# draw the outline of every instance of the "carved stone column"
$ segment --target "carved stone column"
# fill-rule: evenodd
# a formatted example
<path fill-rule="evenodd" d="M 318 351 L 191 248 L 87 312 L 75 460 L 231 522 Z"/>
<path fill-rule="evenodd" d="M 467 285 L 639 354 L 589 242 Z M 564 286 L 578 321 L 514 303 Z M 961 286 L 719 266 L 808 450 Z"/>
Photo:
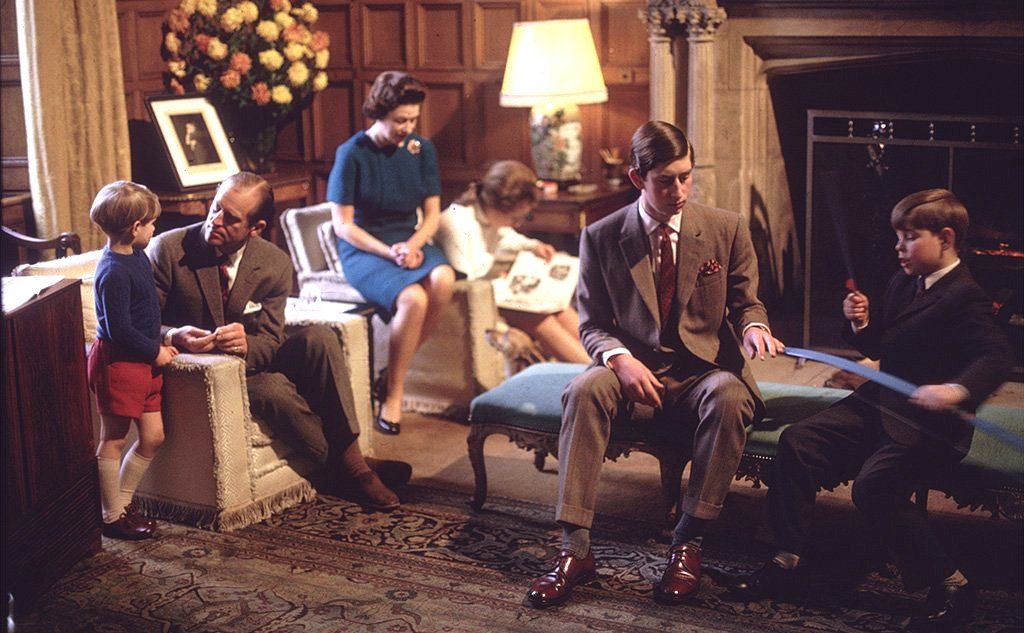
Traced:
<path fill-rule="evenodd" d="M 650 52 L 649 59 L 649 69 L 650 119 L 664 121 L 676 124 L 676 83 L 677 77 L 675 61 L 672 49 L 672 37 L 667 29 L 667 24 L 661 12 L 652 0 L 647 10 L 640 10 L 640 18 L 648 27 Z"/>
<path fill-rule="evenodd" d="M 686 123 L 684 130 L 694 147 L 698 160 L 692 198 L 710 206 L 715 204 L 716 179 L 715 126 L 714 36 L 726 18 L 725 9 L 708 6 L 697 0 L 649 0 L 646 12 L 651 44 L 651 117 L 659 118 L 655 113 L 662 113 L 665 103 L 655 103 L 655 84 L 667 80 L 664 69 L 655 67 L 655 34 L 660 31 L 669 37 L 686 35 L 688 45 Z M 674 123 L 675 118 L 674 101 L 678 76 L 673 70 L 670 75 L 672 100 L 671 118 L 663 119 Z"/>

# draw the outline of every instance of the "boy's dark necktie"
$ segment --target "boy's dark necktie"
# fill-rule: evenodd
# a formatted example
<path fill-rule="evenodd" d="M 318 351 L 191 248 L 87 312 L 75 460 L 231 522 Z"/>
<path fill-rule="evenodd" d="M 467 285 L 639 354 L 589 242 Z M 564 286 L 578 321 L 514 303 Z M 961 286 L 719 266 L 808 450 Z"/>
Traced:
<path fill-rule="evenodd" d="M 672 307 L 672 303 L 676 289 L 676 266 L 672 248 L 670 228 L 664 223 L 658 226 L 659 244 L 659 263 L 657 275 L 657 283 L 660 317 L 663 329 L 667 320 Z"/>
<path fill-rule="evenodd" d="M 925 281 L 923 276 L 918 276 L 916 280 L 914 299 L 918 299 L 925 291 Z"/>

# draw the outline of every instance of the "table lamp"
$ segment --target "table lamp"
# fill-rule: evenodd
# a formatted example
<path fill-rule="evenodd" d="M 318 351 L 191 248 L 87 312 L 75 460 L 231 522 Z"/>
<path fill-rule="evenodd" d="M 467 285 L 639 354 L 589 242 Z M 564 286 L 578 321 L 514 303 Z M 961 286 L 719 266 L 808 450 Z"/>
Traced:
<path fill-rule="evenodd" d="M 579 180 L 582 149 L 579 105 L 606 102 L 608 96 L 588 19 L 561 19 L 544 21 L 518 22 L 514 24 L 500 97 L 500 105 L 507 107 L 531 107 L 530 122 L 532 156 L 535 170 L 540 178 L 565 183 Z"/>

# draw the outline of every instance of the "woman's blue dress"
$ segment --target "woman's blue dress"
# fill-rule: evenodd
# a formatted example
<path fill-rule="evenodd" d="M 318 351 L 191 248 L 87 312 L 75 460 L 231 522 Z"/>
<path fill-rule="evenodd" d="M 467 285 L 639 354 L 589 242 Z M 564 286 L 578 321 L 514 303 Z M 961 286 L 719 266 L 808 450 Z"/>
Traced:
<path fill-rule="evenodd" d="M 413 235 L 418 220 L 417 209 L 425 198 L 441 194 L 435 147 L 428 139 L 412 134 L 401 147 L 380 148 L 361 130 L 337 148 L 335 161 L 328 180 L 327 200 L 343 205 L 354 205 L 354 223 L 384 243 L 390 245 L 406 240 Z M 442 251 L 429 243 L 423 246 L 424 261 L 420 267 L 413 269 L 402 268 L 390 260 L 356 248 L 341 238 L 337 238 L 337 248 L 345 277 L 368 301 L 381 307 L 389 316 L 394 314 L 398 294 L 405 288 L 427 277 L 433 268 L 448 263 Z"/>

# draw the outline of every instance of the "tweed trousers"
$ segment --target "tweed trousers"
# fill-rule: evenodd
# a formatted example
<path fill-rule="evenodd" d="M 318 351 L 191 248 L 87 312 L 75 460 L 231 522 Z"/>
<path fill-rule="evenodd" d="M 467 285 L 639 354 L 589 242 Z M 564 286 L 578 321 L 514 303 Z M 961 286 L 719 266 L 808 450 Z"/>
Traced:
<path fill-rule="evenodd" d="M 626 402 L 619 379 L 612 370 L 603 366 L 592 366 L 572 381 L 563 393 L 563 414 L 559 442 L 559 491 L 555 519 L 561 523 L 588 528 L 592 526 L 599 475 L 613 424 L 618 420 L 627 419 L 634 422 L 676 425 L 686 441 L 692 440 L 692 457 L 689 479 L 680 510 L 697 518 L 714 520 L 720 512 L 743 451 L 746 437 L 745 426 L 752 421 L 755 408 L 753 396 L 739 377 L 728 371 L 714 369 L 698 375 L 682 376 L 669 373 L 659 378 L 666 387 L 662 395 L 663 408 L 658 411 L 649 406 Z"/>

